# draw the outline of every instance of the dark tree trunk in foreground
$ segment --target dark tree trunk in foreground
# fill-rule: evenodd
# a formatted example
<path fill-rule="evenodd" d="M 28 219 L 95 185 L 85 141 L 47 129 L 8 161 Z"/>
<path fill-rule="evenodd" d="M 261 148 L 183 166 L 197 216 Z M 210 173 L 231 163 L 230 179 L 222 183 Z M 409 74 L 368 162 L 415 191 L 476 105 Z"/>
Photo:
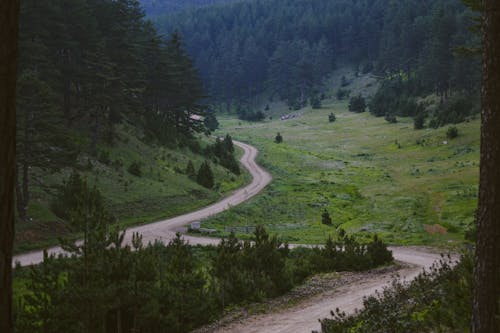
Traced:
<path fill-rule="evenodd" d="M 12 316 L 12 251 L 14 232 L 14 192 L 15 150 L 15 106 L 17 63 L 17 47 L 19 0 L 0 0 L 0 7 L 0 332 L 9 333 L 13 331 Z"/>
<path fill-rule="evenodd" d="M 483 71 L 482 104 L 481 150 L 480 167 L 480 179 L 475 266 L 475 284 L 473 304 L 473 314 L 472 333 L 489 333 L 500 332 L 499 318 L 500 278 L 500 0 L 485 0 L 483 4 Z"/>

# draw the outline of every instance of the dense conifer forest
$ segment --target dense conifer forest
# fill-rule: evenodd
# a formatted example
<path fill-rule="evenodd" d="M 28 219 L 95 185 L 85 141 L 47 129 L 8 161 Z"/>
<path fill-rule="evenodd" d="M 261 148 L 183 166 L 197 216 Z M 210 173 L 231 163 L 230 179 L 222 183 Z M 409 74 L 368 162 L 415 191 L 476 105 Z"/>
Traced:
<path fill-rule="evenodd" d="M 414 115 L 418 112 L 413 105 L 406 107 L 400 104 L 413 103 L 414 98 L 434 93 L 445 99 L 456 92 L 465 99 L 478 94 L 479 62 L 477 58 L 459 56 L 458 50 L 476 46 L 476 37 L 470 30 L 474 15 L 466 6 L 455 0 L 435 1 L 374 1 L 280 0 L 274 1 L 256 0 L 241 2 L 219 7 L 196 8 L 174 15 L 156 16 L 154 21 L 161 31 L 167 33 L 178 31 L 185 37 L 186 48 L 200 70 L 205 86 L 213 101 L 223 110 L 253 111 L 260 106 L 258 97 L 263 94 L 272 99 L 280 99 L 297 108 L 305 106 L 311 98 L 320 97 L 326 91 L 324 81 L 336 66 L 348 64 L 358 73 L 372 73 L 378 77 L 391 80 L 374 100 L 373 112 L 378 115 L 382 104 L 393 103 L 394 93 L 403 100 L 392 112 L 399 115 Z"/>

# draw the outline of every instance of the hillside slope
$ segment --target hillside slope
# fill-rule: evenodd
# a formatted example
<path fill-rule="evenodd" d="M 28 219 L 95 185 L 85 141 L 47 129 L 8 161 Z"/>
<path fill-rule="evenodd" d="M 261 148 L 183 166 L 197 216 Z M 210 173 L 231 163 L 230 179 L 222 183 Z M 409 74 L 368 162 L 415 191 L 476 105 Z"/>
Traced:
<path fill-rule="evenodd" d="M 127 126 L 120 126 L 118 130 L 118 140 L 114 146 L 101 146 L 97 158 L 86 154 L 81 154 L 78 159 L 77 171 L 92 185 L 96 186 L 104 196 L 106 206 L 122 226 L 145 223 L 181 214 L 195 209 L 216 201 L 229 192 L 245 184 L 250 178 L 246 170 L 238 177 L 212 160 L 211 166 L 215 177 L 215 185 L 213 189 L 204 188 L 188 177 L 185 172 L 188 161 L 192 160 L 196 171 L 207 157 L 200 154 L 196 154 L 186 147 L 175 149 L 148 144 L 138 139 L 137 129 Z M 41 170 L 34 170 L 32 196 L 28 211 L 29 222 L 18 221 L 16 237 L 16 252 L 24 251 L 55 243 L 59 236 L 79 236 L 71 231 L 68 224 L 53 214 L 50 206 L 58 187 L 71 175 L 72 169 L 66 168 L 60 172 L 51 173 Z M 130 165 L 135 162 L 141 166 L 141 177 L 135 176 L 128 171 Z M 203 145 L 213 143 L 214 139 L 205 138 L 201 141 Z M 240 156 L 243 152 L 239 150 L 235 153 Z"/>

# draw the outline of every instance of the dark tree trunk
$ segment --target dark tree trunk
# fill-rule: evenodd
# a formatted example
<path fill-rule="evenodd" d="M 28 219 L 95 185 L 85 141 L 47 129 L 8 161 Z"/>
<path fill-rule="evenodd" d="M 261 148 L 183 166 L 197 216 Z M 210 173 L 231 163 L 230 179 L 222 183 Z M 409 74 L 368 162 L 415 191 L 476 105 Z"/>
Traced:
<path fill-rule="evenodd" d="M 477 229 L 477 238 L 474 275 L 475 283 L 473 298 L 473 314 L 472 333 L 491 333 L 500 331 L 499 319 L 500 277 L 500 135 L 500 0 L 484 0 L 483 5 L 483 69 L 482 102 L 481 152 L 480 165 L 480 180 Z"/>
<path fill-rule="evenodd" d="M 19 0 L 0 0 L 0 7 L 0 333 L 13 333 L 12 312 L 12 252 L 14 233 L 14 194 L 15 172 L 15 107 L 17 64 L 17 47 Z"/>

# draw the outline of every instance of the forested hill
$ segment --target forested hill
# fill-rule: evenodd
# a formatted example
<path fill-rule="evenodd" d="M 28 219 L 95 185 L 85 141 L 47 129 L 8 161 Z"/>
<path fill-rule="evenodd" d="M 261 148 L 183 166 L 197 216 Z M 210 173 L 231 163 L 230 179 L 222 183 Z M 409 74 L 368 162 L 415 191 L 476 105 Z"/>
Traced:
<path fill-rule="evenodd" d="M 67 218 L 48 207 L 71 170 L 92 180 L 107 199 L 106 203 L 115 208 L 112 212 L 127 218 L 139 211 L 163 214 L 170 208 L 170 214 L 178 214 L 177 208 L 192 209 L 193 203 L 201 204 L 217 200 L 219 193 L 240 186 L 238 165 L 232 153 L 220 148 L 223 142 L 216 143 L 213 149 L 207 141 L 200 143 L 200 138 L 206 129 L 203 121 L 205 95 L 198 73 L 183 47 L 183 42 L 177 33 L 162 37 L 146 18 L 138 0 L 62 0 L 44 1 L 22 0 L 20 16 L 17 115 L 17 156 L 16 199 L 19 221 L 28 221 L 27 228 L 35 228 L 42 219 L 48 223 L 44 230 L 53 230 L 59 225 L 68 231 Z M 196 176 L 197 169 L 203 169 L 205 178 Z M 23 235 L 22 226 L 18 228 L 18 237 Z M 216 120 L 209 116 L 204 121 L 212 119 L 212 128 Z M 31 243 L 36 237 L 30 237 L 27 243 Z M 68 211 L 67 206 L 58 211 Z M 203 161 L 211 161 L 211 167 Z M 104 184 L 98 181 L 104 177 Z"/>
<path fill-rule="evenodd" d="M 475 39 L 469 29 L 472 24 L 472 14 L 460 1 L 452 0 L 429 1 L 413 0 L 396 1 L 382 0 L 347 1 L 343 0 L 254 0 L 241 2 L 228 6 L 203 7 L 155 19 L 155 23 L 160 31 L 169 33 L 177 29 L 185 39 L 188 52 L 195 60 L 210 94 L 216 102 L 232 104 L 240 108 L 251 108 L 254 97 L 264 92 L 279 97 L 294 106 L 302 107 L 308 98 L 321 93 L 323 80 L 338 63 L 348 63 L 363 72 L 372 72 L 381 77 L 390 77 L 395 74 L 404 73 L 414 79 L 422 93 L 447 94 L 449 90 L 467 90 L 477 86 L 478 61 L 460 57 L 453 52 L 456 47 L 473 44 Z"/>
<path fill-rule="evenodd" d="M 143 7 L 148 17 L 153 18 L 160 15 L 164 15 L 168 13 L 172 13 L 184 10 L 190 8 L 206 6 L 222 3 L 228 3 L 235 2 L 243 0 L 140 0 L 141 4 Z"/>

